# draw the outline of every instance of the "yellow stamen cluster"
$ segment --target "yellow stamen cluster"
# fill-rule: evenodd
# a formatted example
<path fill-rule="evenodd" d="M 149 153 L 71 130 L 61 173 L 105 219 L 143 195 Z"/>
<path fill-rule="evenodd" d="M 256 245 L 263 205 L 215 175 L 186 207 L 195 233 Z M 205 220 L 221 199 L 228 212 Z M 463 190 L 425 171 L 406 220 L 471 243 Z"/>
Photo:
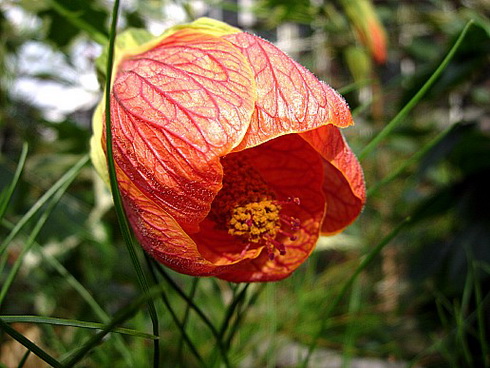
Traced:
<path fill-rule="evenodd" d="M 263 201 L 247 203 L 242 206 L 235 207 L 232 212 L 231 218 L 228 222 L 228 233 L 231 235 L 246 237 L 249 242 L 258 243 L 262 240 L 264 236 L 274 238 L 279 230 L 280 224 L 280 219 L 279 214 L 280 206 L 269 200 L 261 200 Z"/>
<path fill-rule="evenodd" d="M 210 214 L 210 218 L 220 227 L 227 231 L 231 235 L 240 237 L 248 243 L 265 243 L 275 238 L 280 228 L 280 214 L 281 206 L 276 202 L 274 193 L 264 180 L 258 171 L 251 166 L 248 162 L 235 156 L 222 159 L 222 163 L 224 170 L 223 187 L 214 200 Z"/>

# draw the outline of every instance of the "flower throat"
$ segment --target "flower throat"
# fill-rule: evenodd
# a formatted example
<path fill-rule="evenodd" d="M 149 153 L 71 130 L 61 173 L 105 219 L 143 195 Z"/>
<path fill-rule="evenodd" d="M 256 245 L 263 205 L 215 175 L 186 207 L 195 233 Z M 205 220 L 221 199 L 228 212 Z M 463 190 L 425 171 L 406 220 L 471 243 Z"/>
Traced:
<path fill-rule="evenodd" d="M 241 253 L 245 253 L 252 245 L 265 245 L 268 253 L 269 259 L 273 260 L 275 251 L 279 250 L 279 254 L 284 255 L 286 251 L 284 244 L 276 239 L 280 235 L 285 235 L 291 240 L 296 240 L 295 236 L 284 231 L 281 227 L 284 223 L 294 231 L 299 229 L 300 220 L 281 214 L 282 206 L 292 204 L 299 204 L 299 199 L 289 199 L 285 201 L 278 201 L 274 192 L 265 181 L 257 170 L 248 164 L 248 161 L 235 157 L 222 158 L 221 162 L 224 170 L 223 187 L 214 200 L 211 208 L 210 217 L 216 224 L 218 228 L 225 230 L 231 235 L 241 238 L 246 245 Z"/>

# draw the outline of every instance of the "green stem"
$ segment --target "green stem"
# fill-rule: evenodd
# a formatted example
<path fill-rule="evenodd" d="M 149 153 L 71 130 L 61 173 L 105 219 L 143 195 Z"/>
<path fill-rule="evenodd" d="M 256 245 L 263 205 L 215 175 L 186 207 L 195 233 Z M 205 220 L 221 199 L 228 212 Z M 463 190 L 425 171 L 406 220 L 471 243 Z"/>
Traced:
<path fill-rule="evenodd" d="M 194 278 L 193 278 L 191 290 L 189 294 L 189 299 L 193 300 L 194 299 L 197 288 L 200 278 L 196 277 Z M 185 331 L 187 323 L 189 318 L 191 308 L 187 303 L 186 307 L 182 321 L 182 329 Z M 183 346 L 184 339 L 182 334 L 181 340 L 180 338 L 177 351 L 177 362 L 182 362 L 183 352 Z"/>
<path fill-rule="evenodd" d="M 247 290 L 250 285 L 248 282 L 233 300 L 229 307 L 227 309 L 225 317 L 221 325 L 221 327 L 218 334 L 219 334 L 219 340 L 223 340 L 225 334 L 230 324 L 231 319 L 235 311 L 239 305 L 244 299 L 246 295 Z"/>
<path fill-rule="evenodd" d="M 366 257 L 361 262 L 355 271 L 343 286 L 341 290 L 330 304 L 320 320 L 321 320 L 319 329 L 313 338 L 308 350 L 307 354 L 301 366 L 301 367 L 306 368 L 313 352 L 316 347 L 318 340 L 325 330 L 327 323 L 331 314 L 346 294 L 362 271 L 375 259 L 386 245 L 397 236 L 400 231 L 410 222 L 411 218 L 407 218 L 403 221 L 378 243 Z"/>
<path fill-rule="evenodd" d="M 453 46 L 442 62 L 433 74 L 416 94 L 400 111 L 383 130 L 380 131 L 377 135 L 361 152 L 358 157 L 362 160 L 375 149 L 380 142 L 392 133 L 392 132 L 403 120 L 408 114 L 418 103 L 432 86 L 446 68 L 461 44 L 469 29 L 473 22 L 471 19 L 466 25 Z"/>
<path fill-rule="evenodd" d="M 89 156 L 85 154 L 80 160 L 72 169 L 66 173 L 47 191 L 39 199 L 29 210 L 16 224 L 9 234 L 3 241 L 0 245 L 0 254 L 2 254 L 10 243 L 20 231 L 30 220 L 64 185 L 67 180 L 71 180 L 71 176 L 76 172 L 77 173 L 89 160 Z"/>
<path fill-rule="evenodd" d="M 231 343 L 235 334 L 238 330 L 241 323 L 246 313 L 245 312 L 253 305 L 254 305 L 262 291 L 265 289 L 267 284 L 261 284 L 250 298 L 250 299 L 246 305 L 242 307 L 242 304 L 239 305 L 236 315 L 236 317 L 233 322 L 233 325 L 227 330 L 229 331 L 225 340 L 224 345 L 228 350 L 231 345 Z"/>
<path fill-rule="evenodd" d="M 30 351 L 36 355 L 50 365 L 55 368 L 64 368 L 62 364 L 57 360 L 40 348 L 35 344 L 20 333 L 14 329 L 0 317 L 0 329 L 3 330 L 8 334 L 14 339 L 24 346 Z"/>
<path fill-rule="evenodd" d="M 153 260 L 153 262 L 156 267 L 156 269 L 159 273 L 169 284 L 177 293 L 182 299 L 184 299 L 187 303 L 197 314 L 210 330 L 216 340 L 217 347 L 222 357 L 225 367 L 230 368 L 231 366 L 228 359 L 227 352 L 225 346 L 220 338 L 219 333 L 216 328 L 209 319 L 202 311 L 182 290 L 175 282 L 165 271 L 162 266 L 162 265 Z"/>
<path fill-rule="evenodd" d="M 452 130 L 453 126 L 449 126 L 449 127 L 442 131 L 421 149 L 406 160 L 395 170 L 394 170 L 388 175 L 370 187 L 367 192 L 367 197 L 369 197 L 376 193 L 380 188 L 392 181 L 405 171 L 408 167 L 417 162 L 423 157 L 436 145 Z"/>
<path fill-rule="evenodd" d="M 133 317 L 145 303 L 147 304 L 162 292 L 162 288 L 156 285 L 131 303 L 116 314 L 109 324 L 108 324 L 100 331 L 94 335 L 78 349 L 71 353 L 63 362 L 65 368 L 70 368 L 74 366 L 87 355 L 88 352 L 101 343 L 105 336 L 115 329 L 119 325 Z M 157 335 L 155 339 L 159 339 Z"/>
<path fill-rule="evenodd" d="M 103 329 L 106 325 L 101 323 L 59 318 L 38 316 L 26 315 L 4 315 L 0 317 L 6 323 L 26 323 L 43 324 L 60 326 L 75 327 L 89 329 Z M 116 328 L 111 331 L 120 334 L 154 340 L 159 338 L 157 336 L 141 332 L 140 331 L 123 328 Z"/>
<path fill-rule="evenodd" d="M 15 278 L 23 261 L 24 257 L 33 245 L 38 234 L 44 225 L 55 206 L 61 198 L 71 183 L 76 177 L 81 169 L 86 163 L 89 156 L 85 156 L 58 181 L 53 188 L 56 187 L 56 191 L 51 192 L 49 196 L 45 196 L 51 191 L 46 192 L 36 203 L 17 225 L 22 222 L 22 226 L 16 226 L 10 233 L 8 238 L 5 242 L 5 246 L 10 242 L 12 237 L 10 235 L 14 234 L 16 235 L 27 221 L 23 222 L 22 220 L 26 218 L 30 219 L 37 211 L 40 207 L 38 208 L 29 215 L 33 209 L 40 202 L 44 204 L 44 197 L 48 202 L 47 207 L 40 217 L 25 244 L 21 253 L 17 258 L 4 283 L 0 291 L 0 307 L 5 298 L 9 289 Z"/>
<path fill-rule="evenodd" d="M 62 16 L 76 27 L 80 29 L 85 31 L 93 40 L 101 45 L 106 45 L 109 39 L 102 33 L 98 31 L 91 25 L 79 17 L 77 13 L 65 8 L 62 3 L 55 0 L 48 0 L 52 8 Z"/>
<path fill-rule="evenodd" d="M 18 164 L 12 180 L 7 190 L 5 191 L 2 190 L 1 196 L 0 207 L 0 222 L 2 220 L 16 187 L 24 167 L 27 155 L 28 149 L 28 144 L 24 142 L 21 154 L 19 158 Z"/>
<path fill-rule="evenodd" d="M 113 199 L 118 220 L 125 243 L 133 265 L 135 269 L 140 286 L 145 293 L 148 293 L 149 285 L 146 277 L 135 251 L 132 235 L 124 210 L 120 192 L 118 187 L 115 166 L 113 156 L 111 121 L 111 113 L 110 104 L 111 100 L 112 74 L 117 23 L 119 7 L 119 0 L 115 0 L 113 10 L 113 14 L 110 33 L 106 74 L 105 97 L 105 114 L 107 162 Z M 159 325 L 157 312 L 153 302 L 150 298 L 148 301 L 148 308 L 152 323 L 154 335 L 159 335 Z M 159 366 L 159 340 L 155 340 L 154 344 L 153 365 L 155 368 Z"/>
<path fill-rule="evenodd" d="M 176 314 L 167 297 L 166 293 L 162 290 L 161 294 L 162 300 L 165 306 L 169 312 L 174 322 L 180 330 L 182 338 L 187 344 L 194 356 L 198 360 L 202 367 L 207 367 L 207 365 L 190 338 L 186 332 L 184 324 L 179 319 Z M 154 265 L 148 255 L 145 254 L 145 258 L 148 264 L 148 267 L 153 278 L 155 284 L 158 284 L 157 276 L 155 272 Z"/>

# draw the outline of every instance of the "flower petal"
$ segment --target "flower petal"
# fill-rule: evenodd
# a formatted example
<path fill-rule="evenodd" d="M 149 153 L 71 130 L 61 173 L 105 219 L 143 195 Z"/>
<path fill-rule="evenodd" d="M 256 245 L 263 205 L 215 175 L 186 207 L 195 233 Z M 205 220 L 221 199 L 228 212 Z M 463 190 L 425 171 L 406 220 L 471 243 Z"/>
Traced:
<path fill-rule="evenodd" d="M 158 206 L 154 200 L 149 198 L 127 177 L 123 171 L 118 172 L 118 181 L 124 196 L 125 212 L 137 239 L 147 253 L 162 263 L 175 271 L 190 275 L 211 276 L 216 270 L 216 266 L 200 254 L 195 243 L 176 221 L 162 208 Z"/>
<path fill-rule="evenodd" d="M 294 217 L 300 220 L 300 230 L 291 232 L 298 237 L 293 241 L 284 236 L 277 238 L 280 242 L 285 244 L 287 254 L 283 255 L 276 254 L 273 260 L 269 259 L 267 251 L 264 249 L 259 257 L 243 261 L 227 271 L 216 276 L 220 278 L 235 282 L 266 281 L 280 280 L 288 276 L 304 262 L 313 250 L 319 236 L 321 222 L 325 212 L 325 197 L 322 191 L 323 185 L 323 164 L 319 155 L 308 143 L 295 134 L 291 134 L 272 140 L 254 148 L 239 152 L 237 155 L 245 154 L 247 158 L 261 174 L 268 184 L 275 192 L 278 201 L 285 201 L 289 198 L 300 198 L 300 205 L 292 203 L 282 205 L 281 215 Z M 285 226 L 283 231 L 290 231 Z"/>
<path fill-rule="evenodd" d="M 119 71 L 113 87 L 111 103 L 114 155 L 117 165 L 140 191 L 176 220 L 185 231 L 194 232 L 199 231 L 199 224 L 209 212 L 211 202 L 221 185 L 222 170 L 218 158 L 228 152 L 241 141 L 248 127 L 255 100 L 255 91 L 252 73 L 242 54 L 227 41 L 221 38 L 187 29 L 182 29 L 163 39 L 159 45 L 144 53 L 124 59 L 119 66 Z M 123 193 L 129 189 L 122 186 Z"/>
<path fill-rule="evenodd" d="M 325 194 L 327 203 L 327 209 L 324 221 L 322 227 L 322 232 L 327 235 L 332 235 L 341 231 L 355 220 L 361 211 L 366 200 L 365 187 L 362 169 L 359 163 L 342 136 L 338 128 L 331 125 L 327 125 L 315 130 L 306 132 L 299 135 L 306 141 L 323 157 L 325 174 L 324 181 L 323 190 Z"/>
<path fill-rule="evenodd" d="M 280 135 L 311 130 L 326 124 L 333 124 L 339 127 L 345 127 L 353 124 L 349 109 L 344 99 L 333 89 L 319 80 L 310 72 L 272 44 L 258 37 L 245 33 L 235 33 L 224 37 L 241 50 L 252 66 L 257 87 L 257 99 L 256 108 L 248 131 L 241 144 L 234 151 L 255 146 Z"/>

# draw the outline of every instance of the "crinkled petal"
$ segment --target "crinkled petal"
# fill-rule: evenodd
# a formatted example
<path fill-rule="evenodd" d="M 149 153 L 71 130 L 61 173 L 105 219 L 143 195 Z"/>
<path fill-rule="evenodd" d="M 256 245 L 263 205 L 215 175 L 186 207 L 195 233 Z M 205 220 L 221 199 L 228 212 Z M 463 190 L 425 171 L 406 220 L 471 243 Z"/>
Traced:
<path fill-rule="evenodd" d="M 200 276 L 213 276 L 217 269 L 215 264 L 202 256 L 193 240 L 171 216 L 152 199 L 144 195 L 122 171 L 117 177 L 122 191 L 126 214 L 138 241 L 147 253 L 171 269 L 186 274 Z"/>
<path fill-rule="evenodd" d="M 111 104 L 114 156 L 119 169 L 132 181 L 128 185 L 134 185 L 158 207 L 165 211 L 162 215 L 169 215 L 187 232 L 198 232 L 200 223 L 208 213 L 213 198 L 221 186 L 222 171 L 218 158 L 227 153 L 240 142 L 248 127 L 255 100 L 255 91 L 252 73 L 242 54 L 227 41 L 221 38 L 187 29 L 182 29 L 163 39 L 159 45 L 146 52 L 123 60 L 113 86 Z M 122 186 L 123 193 L 128 189 Z"/>
<path fill-rule="evenodd" d="M 324 160 L 324 167 L 325 173 L 323 189 L 326 197 L 327 209 L 322 228 L 322 232 L 327 235 L 332 235 L 341 231 L 355 220 L 361 211 L 366 200 L 365 187 L 362 169 L 357 159 L 343 138 L 338 128 L 331 125 L 327 125 L 315 130 L 306 132 L 299 135 L 306 141 L 321 155 Z"/>
<path fill-rule="evenodd" d="M 320 231 L 321 222 L 325 213 L 325 197 L 322 191 L 324 174 L 322 160 L 315 150 L 296 134 L 292 134 L 275 139 L 254 148 L 243 151 L 236 155 L 245 154 L 276 194 L 277 200 L 286 201 L 290 198 L 299 198 L 300 206 L 293 203 L 282 205 L 281 214 L 286 217 L 294 217 L 299 219 L 301 224 L 299 231 L 293 231 L 283 224 L 282 229 L 297 236 L 296 240 L 290 240 L 285 234 L 277 238 L 280 242 L 285 244 L 287 254 L 283 255 L 276 254 L 273 260 L 269 259 L 267 251 L 263 249 L 259 257 L 244 260 L 228 270 L 216 275 L 220 278 L 235 282 L 268 281 L 280 280 L 288 276 L 302 264 L 312 252 L 317 241 Z"/>
<path fill-rule="evenodd" d="M 257 90 L 257 102 L 250 126 L 241 144 L 235 150 L 243 149 L 255 146 L 278 136 L 311 130 L 323 125 L 332 124 L 342 128 L 353 124 L 349 109 L 344 99 L 333 89 L 319 80 L 310 72 L 272 44 L 260 38 L 247 33 L 235 33 L 224 37 L 240 49 L 249 61 L 254 73 Z"/>

